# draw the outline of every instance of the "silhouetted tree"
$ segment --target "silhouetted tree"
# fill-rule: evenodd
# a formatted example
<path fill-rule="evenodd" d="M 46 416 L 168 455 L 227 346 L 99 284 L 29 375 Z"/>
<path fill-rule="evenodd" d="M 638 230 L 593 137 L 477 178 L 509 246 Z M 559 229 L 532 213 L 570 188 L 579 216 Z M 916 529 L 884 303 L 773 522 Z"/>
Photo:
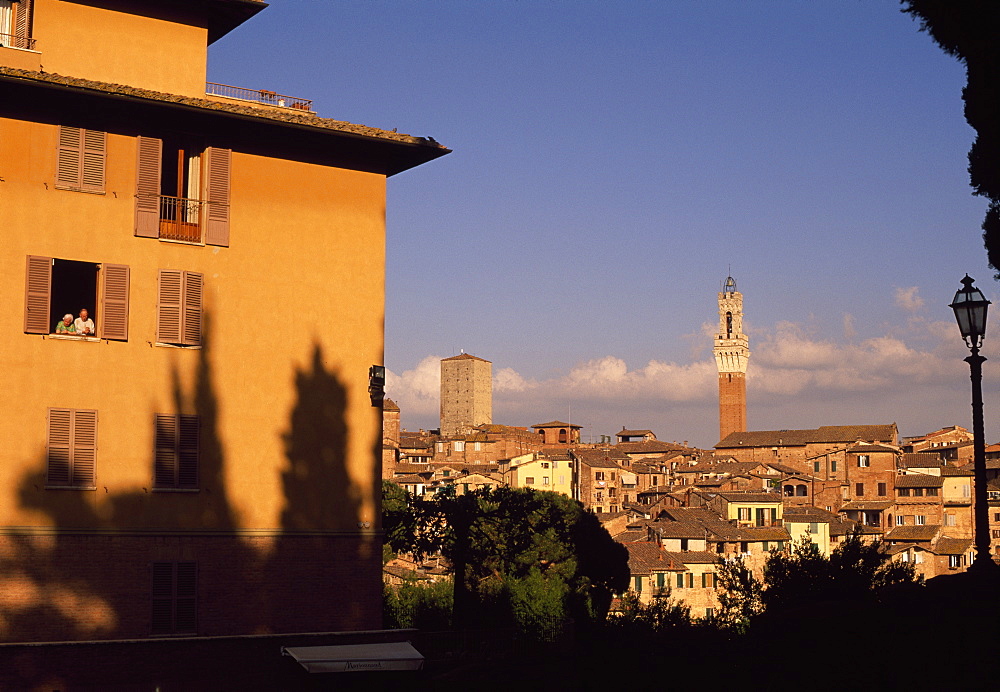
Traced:
<path fill-rule="evenodd" d="M 886 587 L 920 583 L 910 563 L 893 562 L 880 541 L 865 542 L 860 533 L 853 533 L 828 556 L 821 554 L 818 546 L 807 536 L 794 543 L 789 551 L 773 550 L 767 557 L 763 571 L 763 580 L 757 579 L 741 559 L 725 561 L 719 567 L 719 581 L 724 592 L 719 596 L 722 607 L 721 621 L 742 630 L 754 615 L 799 607 L 822 601 L 851 601 L 858 603 L 876 600 L 877 594 Z"/>
<path fill-rule="evenodd" d="M 993 0 L 901 0 L 903 11 L 918 19 L 921 26 L 946 53 L 959 59 L 966 68 L 967 84 L 963 91 L 966 121 L 978 132 L 969 154 L 970 181 L 975 193 L 988 199 L 989 205 L 983 225 L 983 236 L 990 265 L 1000 271 L 1000 41 L 1000 4 Z M 994 277 L 1000 279 L 1000 272 Z"/>

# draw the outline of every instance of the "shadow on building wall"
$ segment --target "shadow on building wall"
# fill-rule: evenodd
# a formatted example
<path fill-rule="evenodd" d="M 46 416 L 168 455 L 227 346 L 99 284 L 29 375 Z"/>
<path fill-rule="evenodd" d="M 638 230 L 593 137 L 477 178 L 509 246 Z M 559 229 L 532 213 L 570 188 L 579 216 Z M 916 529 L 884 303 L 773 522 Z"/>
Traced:
<path fill-rule="evenodd" d="M 279 526 L 242 527 L 230 498 L 227 456 L 254 454 L 255 444 L 225 448 L 220 435 L 220 407 L 213 377 L 210 316 L 206 315 L 193 390 L 185 391 L 179 371 L 172 371 L 171 412 L 200 415 L 199 492 L 152 492 L 154 451 L 148 452 L 147 487 L 120 492 L 101 484 L 101 450 L 97 452 L 97 491 L 46 490 L 46 453 L 41 453 L 36 470 L 22 479 L 17 494 L 21 506 L 44 517 L 7 538 L 0 570 L 0 642 L 106 640 L 151 636 L 151 564 L 166 561 L 192 561 L 197 563 L 197 636 L 210 636 L 373 629 L 381 626 L 380 542 L 375 534 L 357 530 L 375 517 L 361 517 L 364 486 L 353 479 L 347 468 L 346 391 L 337 374 L 326 369 L 321 348 L 315 345 L 309 365 L 293 372 L 296 399 L 283 440 L 286 459 L 261 459 L 262 487 L 285 496 Z M 22 660 L 16 679 L 34 684 L 41 680 L 65 680 L 57 671 L 69 667 L 74 657 L 60 654 L 58 665 L 40 651 Z M 98 420 L 98 445 L 103 427 L 112 421 Z M 377 483 L 376 464 L 370 482 Z M 255 466 L 242 462 L 241 471 Z"/>

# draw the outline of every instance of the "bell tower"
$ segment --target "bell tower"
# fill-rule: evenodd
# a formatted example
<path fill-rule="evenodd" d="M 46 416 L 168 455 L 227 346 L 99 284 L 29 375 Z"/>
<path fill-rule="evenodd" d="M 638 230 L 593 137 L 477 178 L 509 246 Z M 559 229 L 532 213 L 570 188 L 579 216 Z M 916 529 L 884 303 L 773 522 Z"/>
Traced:
<path fill-rule="evenodd" d="M 736 290 L 736 281 L 729 275 L 718 297 L 720 323 L 714 342 L 714 352 L 719 374 L 719 403 L 720 441 L 733 432 L 747 431 L 746 404 L 746 383 L 745 379 L 750 352 L 748 346 L 748 339 L 742 330 L 743 307 L 742 294 Z"/>

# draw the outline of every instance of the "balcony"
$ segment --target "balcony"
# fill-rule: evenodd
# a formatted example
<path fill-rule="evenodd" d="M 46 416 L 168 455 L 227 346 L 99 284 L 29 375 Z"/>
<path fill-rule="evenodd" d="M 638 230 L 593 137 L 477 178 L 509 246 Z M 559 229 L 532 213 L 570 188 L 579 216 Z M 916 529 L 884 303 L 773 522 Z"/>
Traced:
<path fill-rule="evenodd" d="M 210 203 L 204 200 L 167 196 L 160 195 L 159 200 L 159 239 L 191 243 L 204 243 L 203 233 L 206 208 Z"/>
<path fill-rule="evenodd" d="M 0 47 L 6 47 L 33 50 L 35 49 L 35 39 L 33 38 L 4 33 L 0 33 Z"/>
<path fill-rule="evenodd" d="M 312 100 L 290 96 L 267 90 L 257 90 L 209 82 L 206 86 L 206 94 L 219 97 L 300 111 L 307 113 L 312 113 Z"/>

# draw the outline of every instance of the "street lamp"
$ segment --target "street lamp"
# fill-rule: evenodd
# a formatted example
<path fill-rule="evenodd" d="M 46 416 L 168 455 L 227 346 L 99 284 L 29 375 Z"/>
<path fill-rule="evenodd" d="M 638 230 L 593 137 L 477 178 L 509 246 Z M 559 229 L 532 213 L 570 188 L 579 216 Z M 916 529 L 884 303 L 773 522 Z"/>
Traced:
<path fill-rule="evenodd" d="M 962 280 L 963 288 L 958 291 L 949 307 L 953 309 L 963 338 L 972 354 L 964 360 L 971 365 L 974 451 L 974 528 L 976 554 L 972 568 L 978 571 L 997 567 L 990 556 L 990 540 L 987 497 L 982 385 L 982 364 L 987 359 L 978 354 L 985 333 L 988 307 L 990 303 L 978 289 L 973 286 L 974 280 L 967 275 Z"/>

